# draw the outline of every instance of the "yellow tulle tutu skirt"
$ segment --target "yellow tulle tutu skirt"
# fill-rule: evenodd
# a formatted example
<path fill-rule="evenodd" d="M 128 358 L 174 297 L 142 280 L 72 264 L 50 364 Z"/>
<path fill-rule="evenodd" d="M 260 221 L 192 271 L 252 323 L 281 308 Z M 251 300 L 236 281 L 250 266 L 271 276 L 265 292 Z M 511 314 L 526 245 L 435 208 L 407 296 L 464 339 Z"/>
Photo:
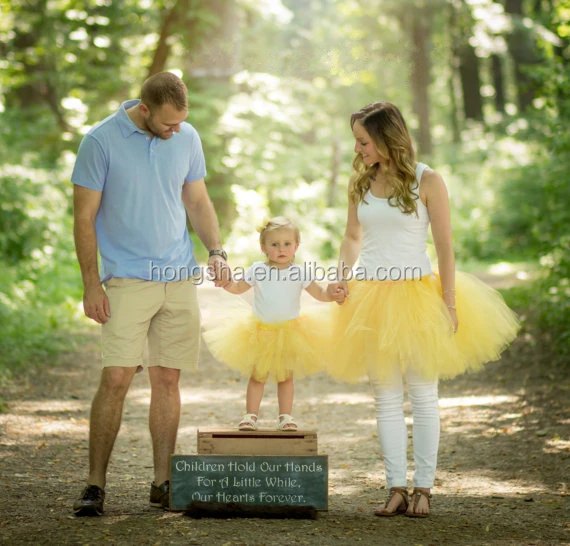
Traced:
<path fill-rule="evenodd" d="M 252 313 L 247 317 L 227 317 L 221 325 L 206 330 L 203 334 L 204 339 L 214 357 L 246 376 L 261 381 L 272 380 L 279 382 L 286 380 L 293 376 L 299 378 L 316 373 L 324 369 L 330 342 L 331 325 L 330 314 L 326 314 L 321 311 L 305 313 L 296 319 L 277 323 L 263 323 Z"/>
<path fill-rule="evenodd" d="M 440 281 L 436 274 L 417 280 L 392 282 L 370 281 L 349 281 L 349 298 L 334 310 L 332 358 L 327 370 L 334 378 L 347 381 L 355 381 L 366 374 L 373 379 L 389 379 L 396 373 L 400 374 L 411 368 L 426 378 L 450 378 L 469 370 L 477 370 L 487 362 L 499 359 L 501 353 L 516 336 L 520 324 L 513 311 L 508 308 L 500 294 L 473 276 L 462 272 L 456 272 L 456 308 L 459 325 L 455 334 L 449 314 L 442 297 Z"/>

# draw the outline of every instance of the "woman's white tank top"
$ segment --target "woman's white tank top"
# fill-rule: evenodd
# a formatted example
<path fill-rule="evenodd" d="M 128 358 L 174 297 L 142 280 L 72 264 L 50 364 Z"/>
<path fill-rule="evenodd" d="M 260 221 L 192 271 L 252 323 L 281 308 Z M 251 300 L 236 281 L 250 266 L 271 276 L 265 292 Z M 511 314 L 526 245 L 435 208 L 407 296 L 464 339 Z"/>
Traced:
<path fill-rule="evenodd" d="M 363 201 L 357 207 L 358 219 L 362 227 L 362 247 L 358 266 L 354 272 L 356 278 L 372 280 L 390 281 L 418 279 L 432 272 L 432 266 L 427 251 L 427 234 L 429 223 L 428 210 L 419 197 L 417 199 L 417 214 L 405 214 L 398 208 L 389 204 L 388 199 L 375 197 L 368 190 Z M 417 163 L 415 192 L 419 195 L 419 187 L 422 174 L 428 166 L 422 163 Z"/>

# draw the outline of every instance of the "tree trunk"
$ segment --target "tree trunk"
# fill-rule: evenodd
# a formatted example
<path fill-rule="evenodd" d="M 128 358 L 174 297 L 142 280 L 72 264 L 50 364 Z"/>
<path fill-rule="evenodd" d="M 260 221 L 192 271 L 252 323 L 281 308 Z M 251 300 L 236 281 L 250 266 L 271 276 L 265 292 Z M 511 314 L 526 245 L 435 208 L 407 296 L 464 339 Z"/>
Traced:
<path fill-rule="evenodd" d="M 491 72 L 493 84 L 495 92 L 494 98 L 495 108 L 497 112 L 504 114 L 506 102 L 505 89 L 504 77 L 501 57 L 497 54 L 493 54 L 491 57 Z"/>
<path fill-rule="evenodd" d="M 331 155 L 331 173 L 329 181 L 328 203 L 327 204 L 328 207 L 334 207 L 336 203 L 336 199 L 338 187 L 338 181 L 341 164 L 341 150 L 340 141 L 338 135 L 335 135 L 332 140 Z"/>
<path fill-rule="evenodd" d="M 188 52 L 186 67 L 190 76 L 196 78 L 204 78 L 220 80 L 228 82 L 240 70 L 241 54 L 241 38 L 242 10 L 236 3 L 225 0 L 207 0 L 200 9 L 208 11 L 210 20 L 215 22 L 198 30 L 186 29 L 187 44 Z M 199 36 L 199 43 L 198 43 L 195 36 Z"/>
<path fill-rule="evenodd" d="M 457 98 L 454 67 L 451 65 L 448 81 L 448 90 L 450 98 L 450 119 L 452 134 L 452 142 L 456 144 L 461 143 L 461 133 L 458 110 Z"/>
<path fill-rule="evenodd" d="M 465 118 L 483 122 L 483 102 L 480 90 L 481 86 L 479 72 L 480 74 L 480 63 L 473 47 L 466 41 L 458 48 L 459 60 L 459 72 L 461 83 L 463 99 Z"/>
<path fill-rule="evenodd" d="M 161 29 L 159 39 L 151 65 L 148 71 L 147 78 L 157 73 L 164 71 L 170 51 L 170 47 L 169 43 L 171 36 L 175 33 L 180 20 L 186 18 L 189 7 L 189 0 L 178 0 L 166 14 Z"/>
<path fill-rule="evenodd" d="M 456 9 L 452 2 L 447 5 L 449 10 L 448 27 L 448 37 L 450 45 L 449 66 L 448 89 L 450 100 L 450 120 L 452 132 L 452 142 L 457 144 L 461 142 L 461 133 L 458 108 L 456 78 L 458 61 L 457 54 L 457 16 Z"/>
<path fill-rule="evenodd" d="M 528 73 L 528 69 L 540 62 L 535 40 L 532 31 L 526 27 L 523 21 L 524 16 L 523 7 L 523 0 L 505 0 L 505 11 L 511 15 L 512 27 L 512 32 L 507 35 L 506 39 L 509 52 L 513 60 L 519 111 L 525 111 L 530 107 L 535 96 L 535 90 L 532 76 Z"/>
<path fill-rule="evenodd" d="M 184 70 L 187 76 L 189 92 L 207 95 L 210 99 L 207 104 L 199 105 L 202 119 L 207 119 L 209 124 L 215 127 L 231 96 L 236 92 L 232 77 L 240 70 L 241 58 L 241 30 L 243 22 L 243 11 L 238 3 L 225 0 L 193 0 L 192 7 L 202 12 L 199 16 L 188 18 L 185 23 L 184 35 L 186 50 Z M 236 215 L 236 209 L 230 188 L 234 180 L 231 172 L 211 169 L 207 179 L 208 190 L 216 210 L 223 232 L 229 229 Z M 216 158 L 221 158 L 228 144 L 225 139 L 217 139 L 215 150 L 208 147 L 213 145 L 203 140 L 204 150 L 210 164 L 216 165 Z"/>
<path fill-rule="evenodd" d="M 413 11 L 410 26 L 412 39 L 411 64 L 412 68 L 411 79 L 413 98 L 413 108 L 419 123 L 419 129 L 417 138 L 418 146 L 418 153 L 425 155 L 430 155 L 432 151 L 429 111 L 430 56 L 429 52 L 430 42 L 431 15 L 428 10 L 419 8 Z"/>
<path fill-rule="evenodd" d="M 29 5 L 27 9 L 37 15 L 33 20 L 34 24 L 22 31 L 16 29 L 12 44 L 18 58 L 22 63 L 24 76 L 22 85 L 11 88 L 6 94 L 5 101 L 7 107 L 20 108 L 24 116 L 28 115 L 32 118 L 36 116 L 35 107 L 48 106 L 54 116 L 60 130 L 64 132 L 72 132 L 76 131 L 67 123 L 64 112 L 60 105 L 60 99 L 57 88 L 52 77 L 57 74 L 49 57 L 44 54 L 38 54 L 38 60 L 29 64 L 27 51 L 36 49 L 49 22 L 46 18 L 47 8 L 47 0 L 39 0 Z"/>
<path fill-rule="evenodd" d="M 32 20 L 33 24 L 22 28 L 15 27 L 12 42 L 12 47 L 14 51 L 14 56 L 23 66 L 23 83 L 19 86 L 12 88 L 6 97 L 6 105 L 10 107 L 18 107 L 25 110 L 43 103 L 44 99 L 38 87 L 44 79 L 42 75 L 43 71 L 43 59 L 40 55 L 38 60 L 32 63 L 28 62 L 29 58 L 29 51 L 34 51 L 41 38 L 47 1 L 39 0 L 28 5 L 27 10 L 35 15 Z"/>

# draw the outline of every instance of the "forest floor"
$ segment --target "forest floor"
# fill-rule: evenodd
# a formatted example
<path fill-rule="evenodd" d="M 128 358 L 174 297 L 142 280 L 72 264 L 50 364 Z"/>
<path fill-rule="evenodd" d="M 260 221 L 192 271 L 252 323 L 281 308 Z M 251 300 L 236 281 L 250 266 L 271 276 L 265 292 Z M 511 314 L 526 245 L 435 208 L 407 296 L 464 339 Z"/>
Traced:
<path fill-rule="evenodd" d="M 152 464 L 147 418 L 150 390 L 146 373 L 136 375 L 126 400 L 123 422 L 109 468 L 104 517 L 76 519 L 70 507 L 84 486 L 87 468 L 88 413 L 99 375 L 98 342 L 95 327 L 92 336 L 77 351 L 27 377 L 15 380 L 4 395 L 8 409 L 0 415 L 0 544 L 20 544 L 263 545 L 327 545 L 346 544 L 430 545 L 434 544 L 521 545 L 570 544 L 570 384 L 567 371 L 540 364 L 528 349 L 528 333 L 520 336 L 499 362 L 491 363 L 482 371 L 440 383 L 441 435 L 439 466 L 429 519 L 377 518 L 372 513 L 385 497 L 384 478 L 370 389 L 366 381 L 353 385 L 340 384 L 320 374 L 297 382 L 294 414 L 303 429 L 318 431 L 319 453 L 328 455 L 329 477 L 328 511 L 319 512 L 317 520 L 275 519 L 193 519 L 180 513 L 166 512 L 148 506 Z M 197 453 L 197 427 L 234 427 L 243 410 L 246 381 L 215 362 L 204 347 L 199 372 L 183 376 L 181 384 L 183 410 L 176 452 L 183 454 Z M 268 388 L 262 406 L 261 427 L 272 427 L 277 410 L 274 388 Z M 211 289 L 201 289 L 201 305 L 206 308 Z"/>

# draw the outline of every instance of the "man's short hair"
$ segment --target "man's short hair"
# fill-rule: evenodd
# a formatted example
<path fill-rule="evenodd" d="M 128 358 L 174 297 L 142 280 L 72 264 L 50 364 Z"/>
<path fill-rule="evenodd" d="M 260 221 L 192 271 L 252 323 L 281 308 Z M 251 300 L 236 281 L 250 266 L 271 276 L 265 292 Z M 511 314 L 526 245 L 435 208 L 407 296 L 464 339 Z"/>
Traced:
<path fill-rule="evenodd" d="M 143 83 L 141 91 L 141 102 L 147 106 L 151 111 L 165 104 L 170 104 L 180 111 L 188 108 L 187 88 L 181 79 L 170 72 L 160 72 L 150 77 Z"/>

